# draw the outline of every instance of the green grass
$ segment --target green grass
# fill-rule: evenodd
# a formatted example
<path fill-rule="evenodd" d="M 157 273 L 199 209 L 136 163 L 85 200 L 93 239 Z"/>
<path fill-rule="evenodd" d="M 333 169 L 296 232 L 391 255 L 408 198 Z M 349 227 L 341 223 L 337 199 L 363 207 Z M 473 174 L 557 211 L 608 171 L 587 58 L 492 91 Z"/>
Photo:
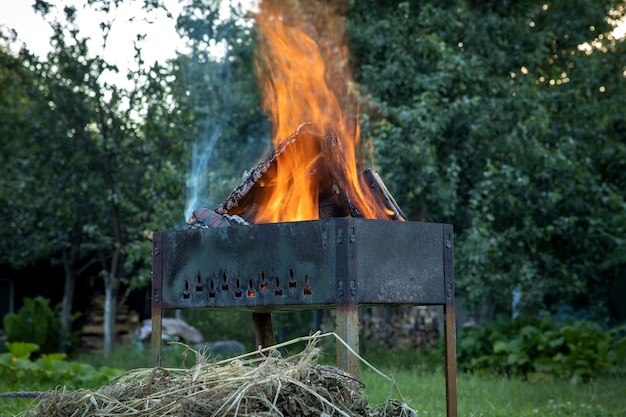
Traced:
<path fill-rule="evenodd" d="M 492 375 L 477 375 L 462 373 L 457 374 L 458 408 L 458 417 L 465 417 L 581 417 L 626 417 L 626 403 L 624 399 L 626 383 L 626 367 L 614 368 L 611 373 L 588 382 L 583 382 L 579 379 L 565 380 L 541 380 L 535 381 Z M 365 349 L 363 356 L 380 371 L 393 378 L 407 403 L 419 412 L 420 417 L 446 416 L 445 379 L 443 368 L 442 350 L 437 350 L 418 355 L 413 352 L 391 352 L 375 348 L 369 350 Z M 380 404 L 394 395 L 392 383 L 363 366 L 360 378 L 366 385 L 366 393 L 370 398 L 372 404 Z"/>
<path fill-rule="evenodd" d="M 558 380 L 554 381 L 528 382 L 520 379 L 491 376 L 479 376 L 460 373 L 457 378 L 458 396 L 458 416 L 463 417 L 555 417 L 559 416 L 576 417 L 626 417 L 626 402 L 624 398 L 626 383 L 626 375 L 623 371 L 610 375 L 588 383 Z M 410 352 L 406 353 L 362 349 L 363 356 L 382 372 L 393 377 L 407 403 L 419 412 L 420 417 L 446 416 L 445 391 L 445 380 L 439 359 Z M 152 367 L 150 349 L 138 350 L 126 347 L 117 349 L 112 355 L 106 358 L 99 354 L 82 354 L 76 359 L 97 367 L 102 366 L 129 369 Z M 397 398 L 391 382 L 363 366 L 359 377 L 366 385 L 365 393 L 370 397 L 371 406 L 381 404 L 388 398 Z M 171 367 L 191 366 L 194 362 L 192 353 L 183 358 L 185 348 L 181 346 L 169 346 L 163 348 L 163 366 Z M 26 407 L 30 400 L 15 400 L 0 398 L 0 416 L 10 416 Z M 326 361 L 330 356 L 330 352 L 322 360 Z M 0 380 L 0 392 L 4 390 Z"/>
<path fill-rule="evenodd" d="M 153 366 L 150 347 L 146 347 L 142 350 L 133 347 L 127 346 L 115 349 L 112 354 L 106 357 L 100 352 L 83 353 L 78 355 L 74 360 L 90 364 L 97 367 L 102 366 L 107 366 L 117 368 L 127 369 L 148 368 Z M 168 368 L 174 368 L 189 367 L 195 364 L 195 354 L 192 352 L 188 352 L 185 346 L 178 344 L 170 344 L 162 347 L 162 359 L 161 366 Z"/>
<path fill-rule="evenodd" d="M 626 382 L 624 378 L 608 378 L 586 383 L 573 383 L 566 381 L 532 382 L 493 376 L 478 376 L 459 374 L 457 379 L 458 399 L 458 415 L 467 417 L 471 416 L 498 417 L 550 417 L 554 416 L 585 417 L 626 417 L 626 403 L 624 399 L 624 389 Z M 442 371 L 427 372 L 403 369 L 399 370 L 387 370 L 393 377 L 407 403 L 419 412 L 419 416 L 445 416 L 445 379 Z M 361 377 L 366 386 L 366 391 L 373 405 L 382 403 L 393 394 L 391 383 L 371 371 L 363 371 Z"/>

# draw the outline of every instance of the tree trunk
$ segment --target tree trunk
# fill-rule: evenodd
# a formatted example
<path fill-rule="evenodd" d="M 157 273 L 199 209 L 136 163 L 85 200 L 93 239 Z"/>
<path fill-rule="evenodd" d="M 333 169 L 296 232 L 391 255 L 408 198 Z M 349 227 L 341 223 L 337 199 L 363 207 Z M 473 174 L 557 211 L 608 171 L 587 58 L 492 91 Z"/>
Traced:
<path fill-rule="evenodd" d="M 64 342 L 70 335 L 72 331 L 70 317 L 71 319 L 73 304 L 73 299 L 75 291 L 76 278 L 75 261 L 75 255 L 76 251 L 73 246 L 69 252 L 66 250 L 63 251 L 63 263 L 65 276 L 64 285 L 64 289 L 61 312 L 61 323 L 64 335 Z M 67 347 L 64 343 L 60 348 L 62 352 L 65 352 Z"/>
<path fill-rule="evenodd" d="M 111 354 L 115 345 L 116 310 L 117 295 L 119 287 L 120 279 L 119 280 L 120 270 L 121 246 L 117 245 L 112 258 L 110 270 L 104 280 L 105 288 L 105 300 L 104 323 L 104 355 L 107 356 Z"/>
<path fill-rule="evenodd" d="M 104 355 L 107 356 L 111 354 L 115 345 L 115 338 L 117 299 L 118 287 L 116 278 L 110 277 L 105 280 L 105 294 L 104 317 Z"/>

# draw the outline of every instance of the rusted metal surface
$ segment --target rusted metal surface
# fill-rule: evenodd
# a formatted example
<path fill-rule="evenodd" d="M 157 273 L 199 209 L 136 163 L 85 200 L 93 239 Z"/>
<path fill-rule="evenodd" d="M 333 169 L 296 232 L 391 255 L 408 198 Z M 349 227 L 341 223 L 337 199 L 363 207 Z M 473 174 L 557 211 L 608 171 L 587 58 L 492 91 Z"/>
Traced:
<path fill-rule="evenodd" d="M 335 308 L 337 333 L 354 351 L 358 352 L 358 306 L 441 305 L 444 309 L 444 322 L 447 417 L 457 417 L 456 350 L 454 299 L 453 227 L 446 224 L 374 220 L 347 217 L 312 221 L 232 226 L 224 228 L 156 232 L 153 239 L 152 342 L 154 365 L 160 365 L 162 310 L 196 308 L 208 310 L 223 310 L 252 311 L 256 318 L 269 316 L 272 311 Z M 337 343 L 337 365 L 355 375 L 359 372 L 358 359 Z M 260 340 L 265 345 L 271 340 L 266 333 Z"/>
<path fill-rule="evenodd" d="M 444 305 L 445 301 L 443 254 L 441 250 L 444 225 L 435 223 L 395 222 L 354 218 L 338 218 L 325 220 L 237 226 L 225 228 L 159 232 L 154 235 L 162 241 L 162 309 L 177 309 L 194 308 L 217 309 L 230 308 L 259 311 L 265 308 L 269 311 L 320 308 L 334 308 L 336 301 L 337 269 L 351 263 L 355 280 L 345 284 L 349 287 L 358 283 L 359 289 L 355 301 L 363 305 L 394 304 Z M 353 260 L 338 255 L 343 249 L 339 239 L 355 240 L 352 244 Z"/>
<path fill-rule="evenodd" d="M 151 339 L 152 361 L 155 366 L 161 366 L 162 320 L 162 280 L 163 276 L 162 271 L 163 259 L 163 255 L 161 251 L 162 243 L 162 234 L 155 234 L 152 241 L 153 271 L 151 294 L 151 318 L 152 326 Z"/>
<path fill-rule="evenodd" d="M 457 379 L 456 356 L 456 330 L 455 307 L 454 271 L 453 266 L 453 231 L 452 226 L 446 225 L 443 230 L 444 234 L 443 244 L 444 262 L 444 284 L 446 291 L 446 298 L 444 306 L 444 335 L 445 351 L 446 407 L 447 417 L 455 417 L 458 415 L 457 406 Z"/>
<path fill-rule="evenodd" d="M 339 337 L 349 345 L 355 352 L 359 352 L 359 320 L 358 316 L 359 298 L 359 283 L 357 257 L 358 244 L 363 236 L 353 222 L 341 223 L 335 228 L 335 251 L 336 255 L 335 272 L 335 330 Z M 351 374 L 358 377 L 359 373 L 359 359 L 349 352 L 348 348 L 340 343 L 336 344 L 337 365 Z"/>

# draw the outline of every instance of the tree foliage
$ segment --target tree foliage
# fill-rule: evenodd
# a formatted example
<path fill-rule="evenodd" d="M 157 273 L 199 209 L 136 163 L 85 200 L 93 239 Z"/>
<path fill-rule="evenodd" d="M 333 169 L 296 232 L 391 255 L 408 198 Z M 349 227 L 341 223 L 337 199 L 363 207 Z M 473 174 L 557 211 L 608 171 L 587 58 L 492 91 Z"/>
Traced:
<path fill-rule="evenodd" d="M 138 68 L 127 76 L 134 87 L 126 89 L 106 81 L 104 76 L 119 70 L 90 52 L 87 39 L 82 38 L 75 24 L 76 9 L 67 6 L 63 11 L 67 22 L 52 21 L 51 51 L 44 60 L 38 60 L 24 48 L 13 62 L 10 52 L 3 51 L 15 72 L 11 89 L 5 90 L 9 100 L 18 97 L 24 103 L 14 119 L 20 122 L 9 126 L 6 136 L 7 151 L 3 168 L 6 177 L 0 197 L 4 223 L 1 228 L 8 238 L 4 241 L 3 261 L 18 266 L 41 259 L 50 258 L 64 263 L 66 271 L 65 291 L 71 296 L 66 309 L 70 312 L 74 281 L 81 267 L 90 263 L 99 263 L 107 297 L 105 324 L 109 351 L 113 342 L 110 327 L 114 327 L 115 301 L 120 282 L 146 284 L 149 280 L 150 227 L 162 228 L 170 223 L 176 200 L 181 205 L 181 142 L 175 140 L 175 118 L 164 118 L 167 89 L 165 74 L 160 66 L 146 68 L 137 49 Z M 46 16 L 50 9 L 39 4 L 41 12 Z"/>
<path fill-rule="evenodd" d="M 521 307 L 530 312 L 553 310 L 563 303 L 607 313 L 611 283 L 624 278 L 624 234 L 626 226 L 626 207 L 623 194 L 625 165 L 623 112 L 625 101 L 624 42 L 613 39 L 606 18 L 612 6 L 620 10 L 620 2 L 455 2 L 379 2 L 376 7 L 355 1 L 350 14 L 352 50 L 365 105 L 364 132 L 375 144 L 377 162 L 398 201 L 413 219 L 453 223 L 456 236 L 457 291 L 475 311 L 485 303 L 493 303 L 502 311 L 510 311 L 511 292 L 518 287 L 524 294 Z"/>
<path fill-rule="evenodd" d="M 487 302 L 508 313 L 511 291 L 523 291 L 521 308 L 528 312 L 554 311 L 564 304 L 607 314 L 611 289 L 625 279 L 626 209 L 623 190 L 626 186 L 626 127 L 622 110 L 626 107 L 625 42 L 611 37 L 607 15 L 622 16 L 625 9 L 620 1 L 527 2 L 450 0 L 439 2 L 351 1 L 347 18 L 363 140 L 373 144 L 375 165 L 409 219 L 454 224 L 457 291 L 472 310 Z M 136 289 L 149 283 L 151 232 L 180 226 L 187 193 L 196 188 L 201 199 L 187 202 L 188 209 L 218 203 L 239 181 L 239 174 L 260 159 L 269 147 L 269 125 L 262 111 L 254 73 L 255 30 L 244 10 L 230 7 L 228 16 L 218 0 L 188 1 L 176 25 L 189 44 L 173 61 L 147 64 L 141 54 L 143 34 L 131 39 L 136 50 L 135 65 L 127 73 L 128 87 L 112 83 L 107 76 L 120 70 L 95 53 L 74 22 L 79 10 L 70 6 L 63 8 L 64 21 L 52 19 L 53 4 L 38 0 L 34 5 L 43 16 L 48 16 L 53 30 L 50 55 L 39 59 L 26 48 L 15 51 L 16 39 L 10 32 L 2 31 L 0 51 L 0 263 L 18 268 L 45 258 L 65 265 L 67 292 L 86 266 L 98 263 L 112 300 L 123 282 Z M 104 12 L 100 25 L 105 43 L 118 1 L 90 0 L 87 4 Z M 164 7 L 159 1 L 144 3 L 148 10 Z M 64 303 L 66 318 L 72 307 Z"/>
<path fill-rule="evenodd" d="M 64 310 L 69 321 L 74 282 L 86 266 L 99 263 L 107 300 L 105 309 L 106 349 L 111 350 L 116 296 L 122 282 L 130 290 L 149 284 L 151 263 L 151 232 L 181 227 L 189 165 L 194 158 L 212 161 L 200 174 L 206 192 L 198 204 L 216 204 L 238 181 L 237 177 L 267 150 L 268 139 L 267 122 L 261 112 L 253 67 L 254 36 L 252 27 L 241 9 L 230 8 L 230 17 L 219 16 L 220 1 L 191 2 L 178 17 L 178 30 L 188 41 L 190 52 L 166 63 L 146 63 L 141 53 L 143 34 L 139 33 L 133 41 L 136 53 L 135 61 L 126 74 L 127 84 L 112 83 L 110 75 L 119 74 L 119 69 L 94 52 L 94 42 L 82 36 L 75 22 L 80 10 L 69 6 L 62 10 L 63 19 L 55 17 L 53 4 L 37 1 L 34 8 L 49 20 L 53 31 L 51 52 L 41 60 L 23 47 L 16 56 L 10 49 L 17 43 L 15 36 L 5 32 L 0 53 L 2 64 L 0 115 L 2 119 L 2 176 L 10 180 L 2 183 L 0 191 L 2 250 L 0 262 L 19 268 L 44 258 L 63 263 L 66 271 Z M 101 11 L 102 48 L 106 49 L 107 36 L 113 26 L 118 1 L 92 0 L 88 5 Z M 155 2 L 144 5 L 148 12 L 165 6 Z M 218 43 L 226 49 L 222 55 L 212 53 Z"/>

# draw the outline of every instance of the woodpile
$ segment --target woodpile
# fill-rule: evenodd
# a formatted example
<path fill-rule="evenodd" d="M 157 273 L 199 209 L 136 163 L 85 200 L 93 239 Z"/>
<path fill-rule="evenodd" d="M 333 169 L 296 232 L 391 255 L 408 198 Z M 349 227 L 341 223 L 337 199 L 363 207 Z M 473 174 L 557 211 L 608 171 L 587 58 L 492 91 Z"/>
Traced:
<path fill-rule="evenodd" d="M 91 301 L 91 308 L 84 314 L 84 323 L 81 329 L 81 347 L 87 351 L 96 350 L 102 350 L 104 346 L 104 317 L 105 295 L 95 295 Z M 134 330 L 138 327 L 140 321 L 138 313 L 129 309 L 124 299 L 120 297 L 117 301 L 115 333 L 116 343 L 121 344 L 130 344 L 132 340 Z"/>
<path fill-rule="evenodd" d="M 405 306 L 393 308 L 377 307 L 361 309 L 359 313 L 360 321 L 359 331 L 361 340 L 379 341 L 385 348 L 394 349 L 412 350 L 433 349 L 440 338 L 439 319 L 438 308 L 430 306 Z"/>

